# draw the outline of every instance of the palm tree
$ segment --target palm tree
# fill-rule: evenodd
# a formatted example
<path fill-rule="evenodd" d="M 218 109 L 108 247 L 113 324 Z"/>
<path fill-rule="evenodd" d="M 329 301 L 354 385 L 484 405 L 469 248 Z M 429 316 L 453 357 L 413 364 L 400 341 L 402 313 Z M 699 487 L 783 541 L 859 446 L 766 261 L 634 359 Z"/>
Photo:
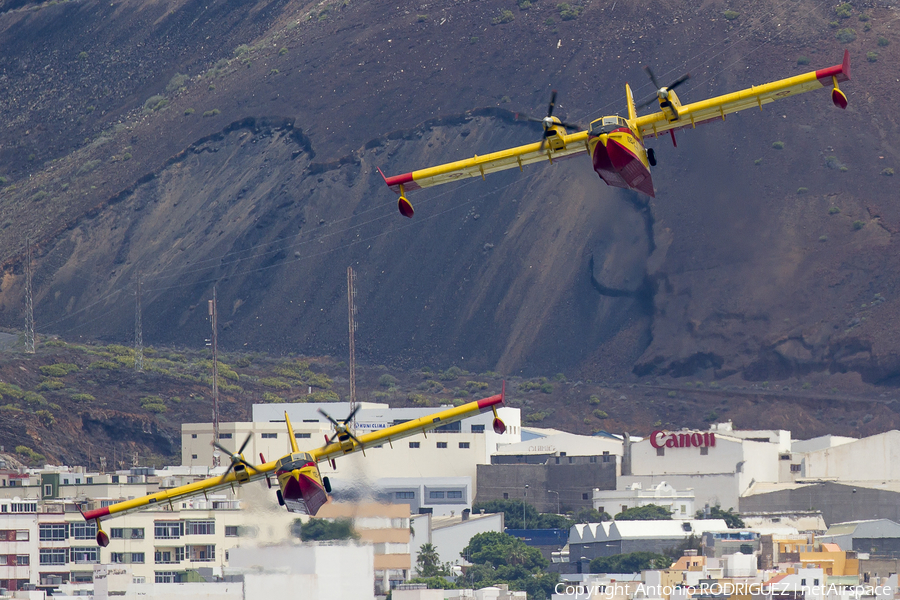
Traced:
<path fill-rule="evenodd" d="M 417 571 L 421 577 L 432 577 L 438 575 L 441 570 L 440 558 L 434 545 L 430 543 L 426 543 L 420 547 L 417 560 Z"/>

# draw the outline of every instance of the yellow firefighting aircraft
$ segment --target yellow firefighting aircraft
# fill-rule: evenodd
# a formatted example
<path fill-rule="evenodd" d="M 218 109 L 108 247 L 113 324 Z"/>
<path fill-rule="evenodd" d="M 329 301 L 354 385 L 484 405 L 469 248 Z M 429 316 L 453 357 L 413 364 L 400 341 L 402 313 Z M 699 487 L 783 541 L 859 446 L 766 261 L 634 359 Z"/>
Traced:
<path fill-rule="evenodd" d="M 250 439 L 250 435 L 238 450 L 232 454 L 216 442 L 212 444 L 230 455 L 231 464 L 223 475 L 81 513 L 86 521 L 95 520 L 97 524 L 97 543 L 104 548 L 109 544 L 109 536 L 101 527 L 102 520 L 162 504 L 171 504 L 176 501 L 228 488 L 234 489 L 234 483 L 241 484 L 266 478 L 271 488 L 270 476 L 274 471 L 279 487 L 276 493 L 279 503 L 291 512 L 313 515 L 328 501 L 327 493 L 332 490 L 328 478 L 320 476 L 318 462 L 329 461 L 334 465 L 335 458 L 361 451 L 368 447 L 377 446 L 431 430 L 488 411 L 494 411 L 493 430 L 499 434 L 506 432 L 506 426 L 497 414 L 497 408 L 504 402 L 505 384 L 502 393 L 359 436 L 353 435 L 348 426 L 356 411 L 341 423 L 320 410 L 335 427 L 335 433 L 327 438 L 324 446 L 305 452 L 299 450 L 290 421 L 285 411 L 285 420 L 292 451 L 276 460 L 265 462 L 255 467 L 243 457 L 242 453 Z"/>
<path fill-rule="evenodd" d="M 626 83 L 626 94 L 628 117 L 608 116 L 592 121 L 588 130 L 568 134 L 565 127 L 580 128 L 563 122 L 552 114 L 555 105 L 556 91 L 552 95 L 547 116 L 542 119 L 526 118 L 542 123 L 544 131 L 541 141 L 485 155 L 441 165 L 391 177 L 382 176 L 389 187 L 400 195 L 398 206 L 400 213 L 411 218 L 415 212 L 405 193 L 410 191 L 472 177 L 484 177 L 489 173 L 543 161 L 554 161 L 586 153 L 591 156 L 594 170 L 608 185 L 638 191 L 653 198 L 655 194 L 649 168 L 657 164 L 653 149 L 645 148 L 643 140 L 669 131 L 674 145 L 676 130 L 726 118 L 727 114 L 773 102 L 787 97 L 830 86 L 832 101 L 839 108 L 845 109 L 849 102 L 837 83 L 850 80 L 849 54 L 846 50 L 841 64 L 705 100 L 683 105 L 673 89 L 690 77 L 686 74 L 667 86 L 660 86 L 651 70 L 645 68 L 657 90 L 649 99 L 636 105 L 630 88 Z M 657 102 L 661 111 L 643 116 L 637 116 L 637 109 Z"/>

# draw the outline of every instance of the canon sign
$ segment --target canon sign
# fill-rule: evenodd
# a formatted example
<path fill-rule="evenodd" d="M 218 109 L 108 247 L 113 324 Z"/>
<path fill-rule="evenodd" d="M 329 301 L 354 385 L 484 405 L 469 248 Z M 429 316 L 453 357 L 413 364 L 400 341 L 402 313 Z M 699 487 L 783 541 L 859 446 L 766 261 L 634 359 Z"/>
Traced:
<path fill-rule="evenodd" d="M 651 433 L 650 439 L 651 445 L 655 448 L 660 448 L 664 447 L 671 448 L 700 447 L 714 447 L 716 441 L 714 433 L 710 432 L 698 433 L 700 432 L 686 432 L 674 433 L 661 430 L 656 430 Z"/>

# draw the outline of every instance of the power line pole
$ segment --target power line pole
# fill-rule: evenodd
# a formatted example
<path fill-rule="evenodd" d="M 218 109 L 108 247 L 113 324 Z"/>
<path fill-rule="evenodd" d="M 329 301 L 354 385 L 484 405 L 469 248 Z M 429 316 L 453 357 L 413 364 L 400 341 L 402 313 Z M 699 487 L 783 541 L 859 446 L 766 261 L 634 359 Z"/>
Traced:
<path fill-rule="evenodd" d="M 347 273 L 348 291 L 348 318 L 349 340 L 349 361 L 350 375 L 349 379 L 350 393 L 350 413 L 351 415 L 357 406 L 356 397 L 355 364 L 355 333 L 357 328 L 355 298 L 356 294 L 355 285 L 355 273 L 352 267 L 348 267 Z M 351 425 L 355 424 L 355 417 Z"/>
<path fill-rule="evenodd" d="M 30 240 L 26 237 L 25 288 L 26 303 L 25 326 L 25 352 L 31 354 L 35 354 L 35 326 L 33 310 L 33 293 L 32 270 L 32 253 Z"/>
<path fill-rule="evenodd" d="M 213 292 L 213 298 L 209 302 L 209 313 L 212 329 L 212 336 L 210 342 L 212 347 L 213 357 L 213 377 L 212 386 L 214 406 L 213 411 L 213 425 L 214 441 L 218 442 L 219 438 L 219 406 L 217 356 L 217 301 L 216 288 L 214 285 Z M 219 467 L 219 453 L 214 447 L 213 454 L 213 467 Z"/>
<path fill-rule="evenodd" d="M 143 353 L 142 330 L 141 284 L 140 273 L 138 273 L 135 295 L 136 299 L 135 310 L 135 370 L 142 373 L 143 367 Z"/>

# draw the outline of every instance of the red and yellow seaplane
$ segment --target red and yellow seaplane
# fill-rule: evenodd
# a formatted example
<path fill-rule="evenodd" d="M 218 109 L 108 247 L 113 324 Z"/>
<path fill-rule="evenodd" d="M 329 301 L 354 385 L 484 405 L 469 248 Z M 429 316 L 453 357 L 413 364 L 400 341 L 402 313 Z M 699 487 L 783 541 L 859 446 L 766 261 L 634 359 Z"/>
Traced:
<path fill-rule="evenodd" d="M 231 463 L 223 475 L 81 513 L 87 521 L 95 520 L 97 524 L 96 543 L 105 548 L 109 543 L 109 536 L 102 528 L 100 521 L 151 507 L 210 493 L 265 478 L 271 488 L 271 476 L 274 472 L 279 488 L 276 492 L 279 503 L 290 511 L 314 516 L 327 500 L 331 487 L 328 478 L 321 475 L 317 463 L 327 461 L 333 464 L 336 458 L 394 441 L 431 430 L 488 411 L 494 411 L 493 430 L 500 435 L 506 431 L 506 426 L 497 414 L 497 407 L 503 404 L 505 387 L 501 394 L 482 399 L 356 437 L 348 425 L 355 415 L 355 409 L 344 421 L 337 421 L 320 409 L 321 413 L 334 425 L 335 433 L 326 437 L 325 446 L 304 452 L 299 450 L 287 412 L 285 418 L 292 452 L 268 463 L 259 455 L 264 464 L 253 466 L 241 454 L 250 440 L 250 435 L 238 450 L 232 453 L 216 442 L 212 444 L 229 455 Z"/>
<path fill-rule="evenodd" d="M 675 145 L 675 131 L 725 118 L 727 114 L 763 105 L 791 96 L 830 86 L 832 102 L 839 108 L 846 108 L 848 101 L 838 84 L 850 79 L 849 53 L 845 50 L 841 64 L 690 104 L 682 104 L 674 90 L 689 78 L 689 73 L 662 87 L 650 69 L 644 67 L 657 91 L 646 100 L 636 105 L 630 88 L 626 83 L 627 119 L 620 116 L 606 116 L 591 122 L 589 129 L 569 134 L 565 128 L 582 128 L 564 122 L 552 115 L 557 94 L 554 90 L 546 117 L 542 119 L 525 118 L 542 123 L 544 131 L 541 141 L 485 155 L 441 165 L 391 177 L 383 176 L 388 187 L 400 195 L 398 206 L 400 213 L 411 218 L 415 212 L 405 193 L 410 191 L 472 177 L 483 177 L 487 174 L 543 161 L 552 162 L 586 153 L 591 156 L 594 170 L 610 186 L 635 190 L 651 197 L 655 195 L 649 167 L 657 165 L 653 149 L 645 147 L 644 140 L 669 132 Z M 639 117 L 636 110 L 657 102 L 660 111 Z"/>

